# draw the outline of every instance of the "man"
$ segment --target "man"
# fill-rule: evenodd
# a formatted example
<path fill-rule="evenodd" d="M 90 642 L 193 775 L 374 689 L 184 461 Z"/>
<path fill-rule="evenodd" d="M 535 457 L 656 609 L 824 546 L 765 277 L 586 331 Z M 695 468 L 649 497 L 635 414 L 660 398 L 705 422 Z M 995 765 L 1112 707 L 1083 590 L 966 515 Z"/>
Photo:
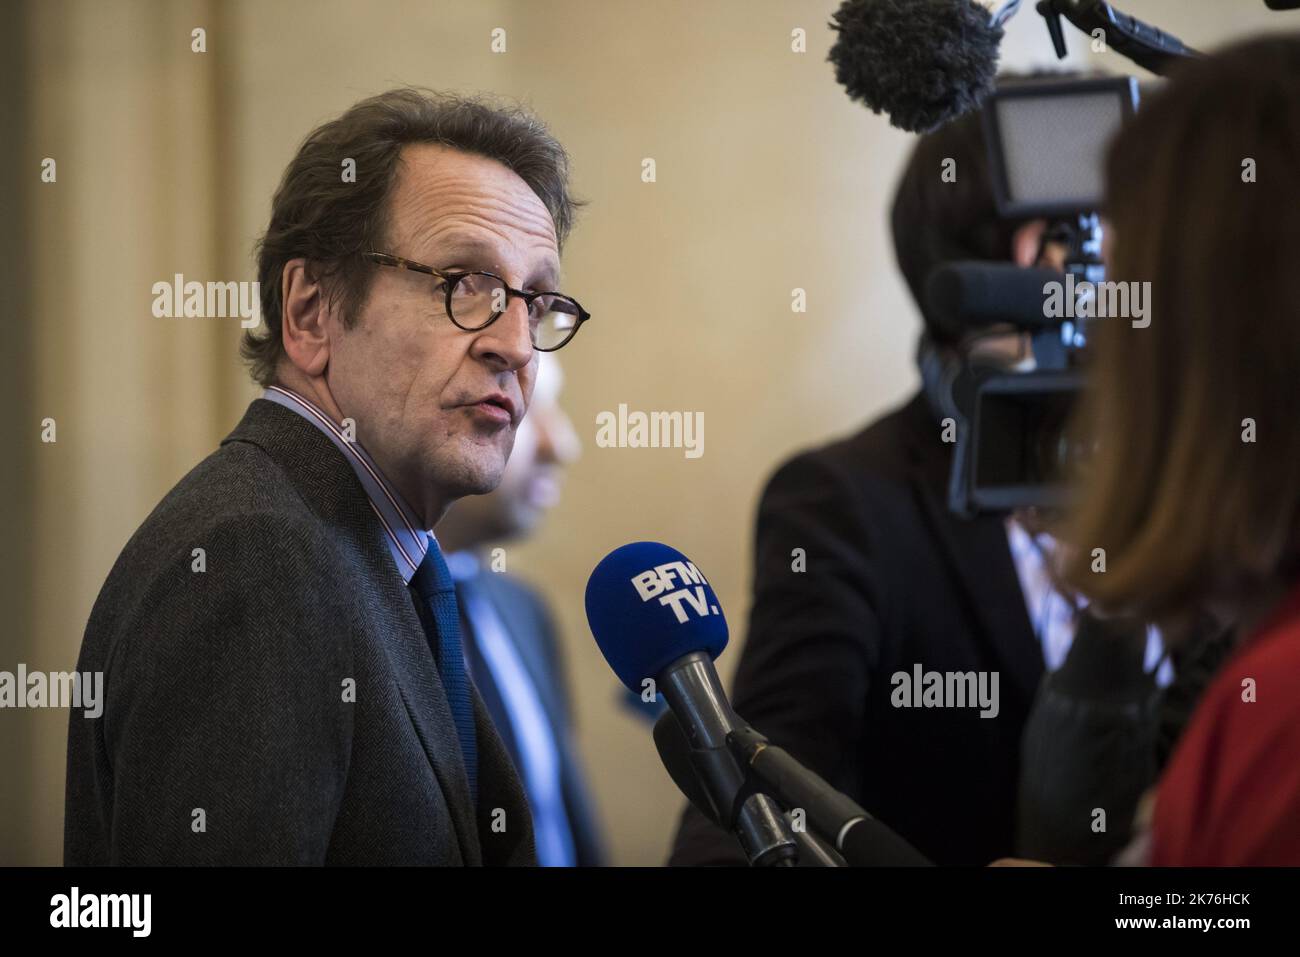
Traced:
<path fill-rule="evenodd" d="M 899 184 L 891 216 L 897 261 L 926 323 L 919 353 L 925 387 L 905 405 L 847 439 L 798 455 L 778 469 L 762 494 L 756 527 L 754 593 L 748 635 L 734 680 L 733 706 L 749 723 L 897 831 L 938 864 L 983 865 L 1013 852 L 1021 734 L 1046 662 L 1059 664 L 1069 646 L 1069 622 L 1040 620 L 1039 607 L 1055 610 L 1050 579 L 1018 523 L 991 514 L 961 519 L 946 506 L 953 445 L 944 441 L 942 385 L 962 361 L 1016 369 L 1032 360 L 1027 337 L 1008 330 L 956 336 L 926 308 L 923 288 L 933 266 L 970 259 L 1062 267 L 1064 248 L 1048 240 L 1045 221 L 1005 222 L 996 215 L 979 115 L 972 113 L 919 140 Z M 995 690 L 989 707 L 909 707 L 898 678 L 912 679 L 918 665 L 923 672 L 974 674 Z M 670 861 L 678 864 L 743 863 L 734 839 L 688 807 Z M 956 160 L 956 183 L 940 177 L 949 160 Z"/>
<path fill-rule="evenodd" d="M 532 864 L 534 855 L 530 816 L 517 774 L 465 672 L 454 590 L 438 545 L 428 534 L 454 499 L 491 490 L 498 482 L 532 394 L 537 351 L 565 345 L 588 315 L 573 300 L 540 294 L 558 288 L 559 252 L 573 220 L 564 149 L 528 114 L 471 100 L 397 89 L 362 102 L 309 135 L 285 172 L 258 255 L 265 332 L 245 338 L 244 352 L 265 391 L 219 448 L 174 487 L 126 545 L 98 598 L 84 636 L 79 668 L 106 674 L 103 717 L 70 721 L 65 836 L 67 864 Z"/>
<path fill-rule="evenodd" d="M 505 571 L 505 550 L 488 546 L 530 536 L 546 511 L 558 503 L 565 468 L 580 455 L 580 442 L 558 399 L 562 384 L 562 370 L 554 357 L 540 356 L 530 412 L 517 431 L 514 448 L 497 489 L 488 495 L 464 497 L 449 511 L 436 530 L 456 584 L 470 673 L 523 781 L 533 819 L 538 861 L 544 866 L 595 866 L 605 863 L 601 837 L 575 741 L 567 681 L 555 625 L 541 595 Z"/>

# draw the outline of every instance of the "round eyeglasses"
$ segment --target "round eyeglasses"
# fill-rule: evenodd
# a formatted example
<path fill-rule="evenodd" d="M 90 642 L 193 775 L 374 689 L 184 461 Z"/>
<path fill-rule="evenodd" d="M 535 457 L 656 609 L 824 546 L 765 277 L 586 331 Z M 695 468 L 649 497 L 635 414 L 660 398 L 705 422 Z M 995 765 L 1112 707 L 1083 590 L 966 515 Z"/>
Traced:
<path fill-rule="evenodd" d="M 528 310 L 530 338 L 536 351 L 553 352 L 567 344 L 576 334 L 581 325 L 591 317 L 575 299 L 555 292 L 519 290 L 511 287 L 499 276 L 486 271 L 447 272 L 416 262 L 380 252 L 367 252 L 363 257 L 377 264 L 427 274 L 442 281 L 434 288 L 444 288 L 446 314 L 456 326 L 465 331 L 480 331 L 493 323 L 505 312 L 512 298 L 522 299 Z"/>

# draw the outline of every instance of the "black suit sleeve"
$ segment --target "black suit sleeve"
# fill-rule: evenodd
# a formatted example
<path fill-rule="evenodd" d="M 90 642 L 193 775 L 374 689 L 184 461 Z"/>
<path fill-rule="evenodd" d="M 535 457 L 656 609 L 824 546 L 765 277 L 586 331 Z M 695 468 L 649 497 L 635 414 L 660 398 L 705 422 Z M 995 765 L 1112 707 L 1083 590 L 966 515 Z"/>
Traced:
<path fill-rule="evenodd" d="M 150 587 L 136 613 L 126 618 L 106 664 L 102 752 L 112 793 L 108 864 L 322 864 L 347 776 L 355 706 L 345 699 L 345 681 L 352 678 L 351 610 L 338 599 L 337 576 L 323 544 L 304 531 L 269 517 L 196 532 L 194 546 L 205 549 L 206 571 L 195 571 L 188 554 L 169 564 Z M 282 560 L 256 563 L 263 576 L 254 581 L 240 563 L 273 550 Z"/>
<path fill-rule="evenodd" d="M 860 773 L 857 742 L 865 722 L 865 705 L 871 676 L 878 660 L 883 609 L 878 566 L 887 556 L 874 556 L 864 490 L 852 487 L 836 465 L 817 452 L 795 458 L 777 471 L 762 495 L 756 523 L 754 597 L 747 638 L 734 681 L 733 703 L 738 715 L 840 790 L 855 791 Z M 670 864 L 745 863 L 737 842 L 693 809 L 686 809 Z"/>

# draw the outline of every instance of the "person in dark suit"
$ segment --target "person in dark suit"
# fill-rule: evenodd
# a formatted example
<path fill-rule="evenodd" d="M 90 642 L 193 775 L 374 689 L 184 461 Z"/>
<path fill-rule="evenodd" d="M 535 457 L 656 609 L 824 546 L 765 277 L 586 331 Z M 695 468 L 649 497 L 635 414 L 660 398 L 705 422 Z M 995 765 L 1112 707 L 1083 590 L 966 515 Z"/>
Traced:
<path fill-rule="evenodd" d="M 518 776 L 464 665 L 455 588 L 432 530 L 453 500 L 495 488 L 533 391 L 537 352 L 564 346 L 587 316 L 575 301 L 556 295 L 560 249 L 572 223 L 565 151 L 530 114 L 512 107 L 406 89 L 366 99 L 312 133 L 293 158 L 275 195 L 258 262 L 264 330 L 248 332 L 242 349 L 264 391 L 231 434 L 169 492 L 125 546 L 96 601 L 84 637 L 78 668 L 105 673 L 105 704 L 100 718 L 69 720 L 64 855 L 66 864 L 535 864 L 531 817 Z"/>
<path fill-rule="evenodd" d="M 520 425 L 511 457 L 498 487 L 489 495 L 465 497 L 450 510 L 436 530 L 455 578 L 471 675 L 524 783 L 533 817 L 538 860 L 543 866 L 598 866 L 606 863 L 604 842 L 576 744 L 569 687 L 554 621 L 542 596 L 508 571 L 507 549 L 498 546 L 530 535 L 547 511 L 558 502 L 564 469 L 580 454 L 580 441 L 558 400 L 563 374 L 556 358 L 540 356 L 536 385 L 527 418 Z"/>
<path fill-rule="evenodd" d="M 1046 631 L 1031 623 L 1029 582 L 1011 551 L 1008 522 L 1001 516 L 958 517 L 946 506 L 953 445 L 943 440 L 942 409 L 931 389 L 924 389 L 901 406 L 849 438 L 798 455 L 778 468 L 763 491 L 757 514 L 753 595 L 748 632 L 734 680 L 733 706 L 746 721 L 894 829 L 938 864 L 984 865 L 1013 851 L 1021 732 L 1044 670 Z M 946 335 L 923 301 L 924 281 L 933 266 L 949 261 L 972 259 L 1061 266 L 1065 251 L 1047 238 L 1045 221 L 1005 222 L 996 215 L 979 116 L 973 113 L 919 139 L 897 190 L 892 215 L 895 254 L 925 322 L 920 352 L 924 381 L 934 379 L 933 366 L 966 358 L 1013 368 L 1027 353 L 1023 335 L 998 330 L 961 340 Z M 924 672 L 972 674 L 996 681 L 993 707 L 925 707 L 920 694 L 901 694 L 918 667 Z M 688 806 L 673 844 L 671 864 L 743 864 L 736 840 Z M 956 160 L 956 182 L 940 178 L 948 159 Z"/>

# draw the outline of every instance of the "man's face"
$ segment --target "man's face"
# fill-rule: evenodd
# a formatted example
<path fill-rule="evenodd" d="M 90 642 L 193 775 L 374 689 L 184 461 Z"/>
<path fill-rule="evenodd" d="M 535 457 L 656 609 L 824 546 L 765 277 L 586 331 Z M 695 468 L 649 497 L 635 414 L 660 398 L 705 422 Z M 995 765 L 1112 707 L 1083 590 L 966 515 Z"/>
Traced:
<path fill-rule="evenodd" d="M 536 364 L 524 302 L 512 298 L 505 313 L 487 328 L 472 333 L 461 330 L 446 316 L 444 288 L 435 276 L 376 265 L 369 294 L 355 325 L 332 342 L 327 379 L 340 410 L 356 421 L 356 438 L 430 528 L 454 498 L 491 491 L 499 481 L 532 394 Z M 558 287 L 559 256 L 553 221 L 546 207 L 519 176 L 495 161 L 441 146 L 421 144 L 404 148 L 391 199 L 388 248 L 377 250 L 447 271 L 488 270 L 517 289 L 554 289 Z"/>

